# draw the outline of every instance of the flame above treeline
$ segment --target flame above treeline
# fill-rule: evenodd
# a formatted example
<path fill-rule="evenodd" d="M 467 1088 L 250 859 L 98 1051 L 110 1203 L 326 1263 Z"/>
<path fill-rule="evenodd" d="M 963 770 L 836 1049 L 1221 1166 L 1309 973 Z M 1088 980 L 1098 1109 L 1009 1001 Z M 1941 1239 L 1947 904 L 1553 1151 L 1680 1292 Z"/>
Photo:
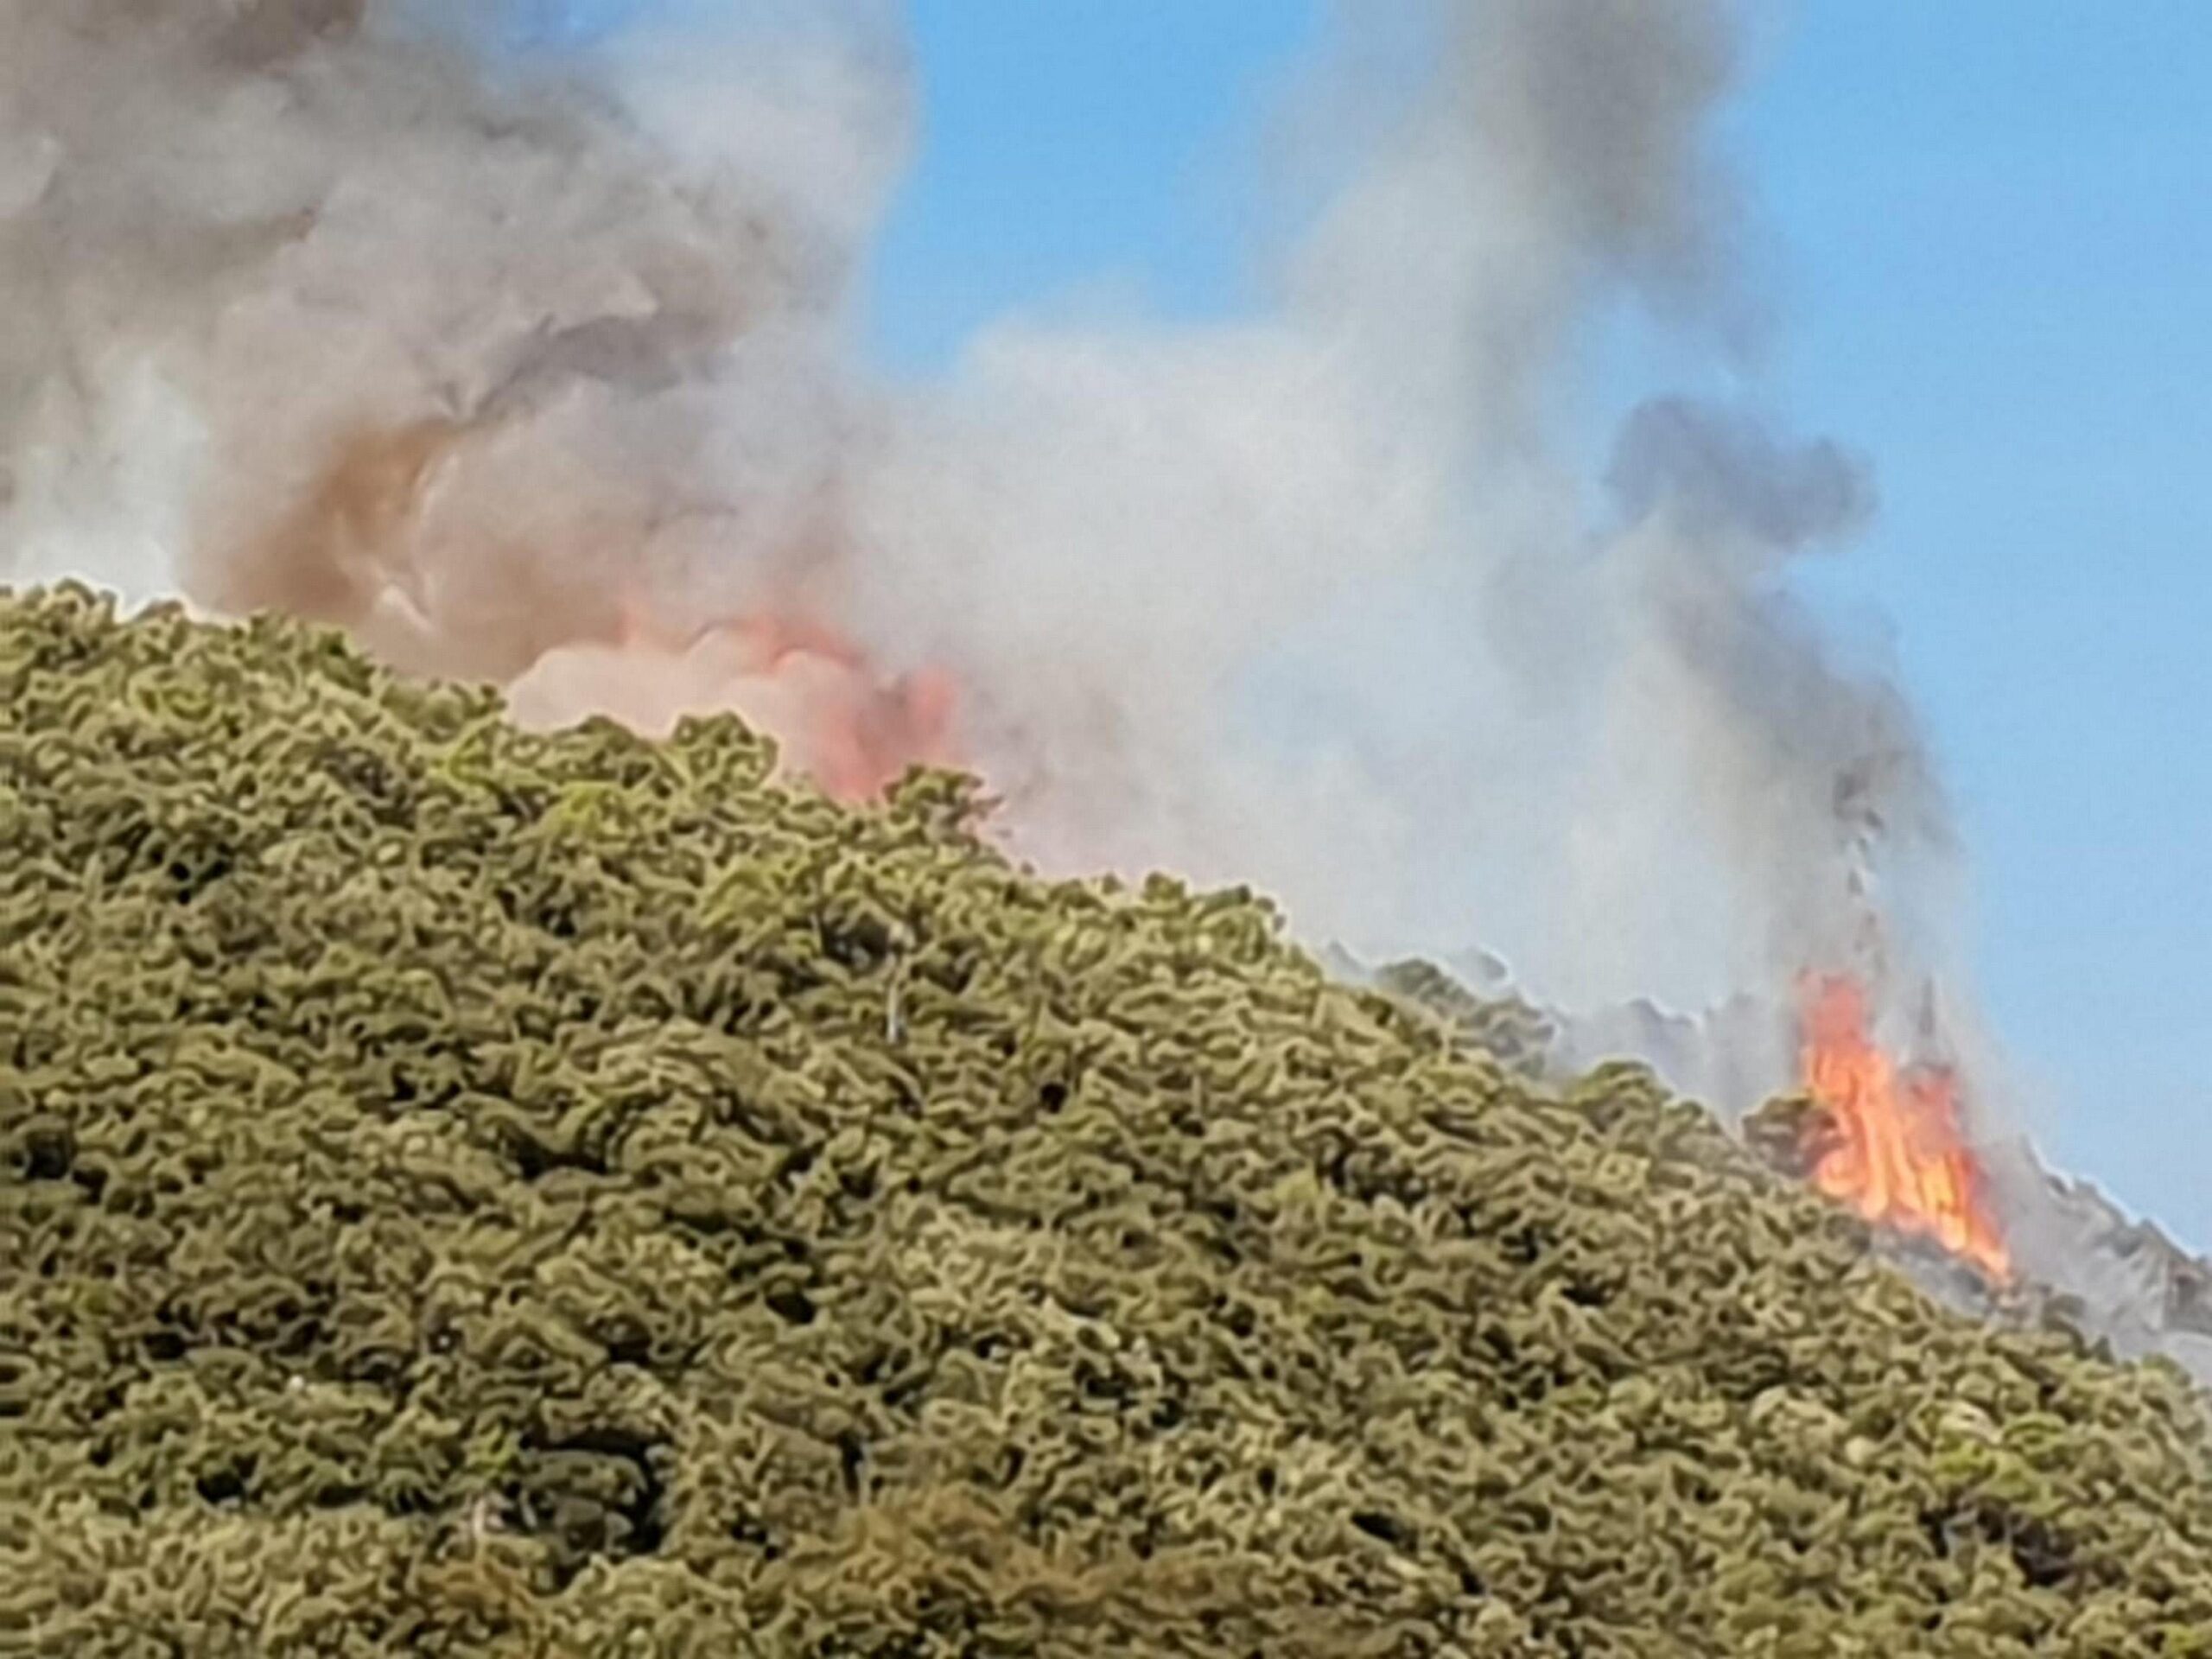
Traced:
<path fill-rule="evenodd" d="M 1816 1188 L 1892 1231 L 1933 1241 L 2003 1282 L 2012 1276 L 2012 1260 L 1988 1198 L 1986 1179 L 1965 1133 L 1961 1079 L 1955 1066 L 1937 1064 L 1897 1064 L 1872 1039 L 1872 1009 L 1866 988 L 1855 977 L 1809 976 L 1802 989 L 1803 1085 L 1822 1111 L 1810 1177 Z"/>
<path fill-rule="evenodd" d="M 882 675 L 861 648 L 830 626 L 797 615 L 757 614 L 681 632 L 656 626 L 632 603 L 615 639 L 564 646 L 548 652 L 510 691 L 510 703 L 523 723 L 542 727 L 566 725 L 587 715 L 607 715 L 650 736 L 665 736 L 683 715 L 736 712 L 778 742 L 786 769 L 809 778 L 827 793 L 850 804 L 869 801 L 914 766 L 957 765 L 953 725 L 957 695 L 950 674 L 930 669 L 893 677 Z"/>

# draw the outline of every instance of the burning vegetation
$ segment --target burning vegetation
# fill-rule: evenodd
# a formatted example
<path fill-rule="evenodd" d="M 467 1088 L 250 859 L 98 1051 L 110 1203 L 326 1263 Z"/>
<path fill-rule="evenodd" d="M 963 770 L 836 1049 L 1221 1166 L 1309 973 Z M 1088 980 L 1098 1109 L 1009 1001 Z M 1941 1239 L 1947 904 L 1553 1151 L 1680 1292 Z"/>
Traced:
<path fill-rule="evenodd" d="M 956 690 L 949 675 L 928 670 L 886 680 L 860 648 L 832 630 L 770 616 L 745 619 L 675 639 L 632 618 L 612 643 L 560 647 L 541 658 L 508 694 L 516 718 L 534 728 L 556 730 L 594 715 L 609 716 L 643 735 L 664 739 L 684 716 L 737 714 L 776 739 L 789 774 L 806 778 L 837 800 L 856 804 L 875 799 L 910 769 L 955 765 Z"/>
<path fill-rule="evenodd" d="M 1925 1238 L 1978 1266 L 2000 1283 L 2011 1275 L 2010 1260 L 1986 1191 L 1985 1177 L 1966 1138 L 1959 1075 L 1951 1067 L 1933 1064 L 1898 1066 L 1874 1044 L 1866 990 L 1848 976 L 1815 976 L 1805 985 L 1803 1087 L 1819 1109 L 1808 1176 L 1818 1190 L 1853 1208 L 1872 1223 L 1906 1235 Z"/>
<path fill-rule="evenodd" d="M 221 630 L 159 611 L 130 622 L 68 590 L 0 605 L 0 1641 L 54 1654 L 678 1652 L 1601 1656 L 2191 1656 L 2212 1630 L 2212 1445 L 2203 1396 L 2166 1365 L 2118 1366 L 2065 1329 L 2005 1329 L 1945 1311 L 1868 1257 L 1857 1219 L 1757 1165 L 1707 1116 L 1619 1065 L 1559 1088 L 1531 1080 L 1537 1023 L 1408 967 L 1373 994 L 1335 985 L 1245 893 L 1036 881 L 972 838 L 972 788 L 925 771 L 861 810 L 774 778 L 767 747 L 726 716 L 646 741 L 604 721 L 551 735 L 514 727 L 486 690 L 391 679 L 331 635 L 270 620 Z M 1813 1004 L 1814 1079 L 1842 1107 L 1883 1103 L 1855 1008 L 1826 995 Z M 1830 1181 L 1907 1202 L 1873 1122 Z M 1909 1198 L 1939 1216 L 1960 1192 L 1916 1178 Z"/>

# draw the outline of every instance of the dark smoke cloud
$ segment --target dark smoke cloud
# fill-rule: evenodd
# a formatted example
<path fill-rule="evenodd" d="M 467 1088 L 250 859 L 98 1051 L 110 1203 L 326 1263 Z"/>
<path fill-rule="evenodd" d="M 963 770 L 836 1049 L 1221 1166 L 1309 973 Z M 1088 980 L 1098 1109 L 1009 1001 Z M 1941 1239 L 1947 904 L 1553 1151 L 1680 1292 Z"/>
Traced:
<path fill-rule="evenodd" d="M 1738 536 L 1752 547 L 1784 556 L 1853 535 L 1872 518 L 1877 502 L 1867 465 L 1832 440 L 1790 446 L 1741 411 L 1709 408 L 1681 397 L 1662 397 L 1643 404 L 1623 423 L 1606 480 L 1625 519 L 1635 523 L 1662 511 L 1680 514 L 1701 539 Z"/>

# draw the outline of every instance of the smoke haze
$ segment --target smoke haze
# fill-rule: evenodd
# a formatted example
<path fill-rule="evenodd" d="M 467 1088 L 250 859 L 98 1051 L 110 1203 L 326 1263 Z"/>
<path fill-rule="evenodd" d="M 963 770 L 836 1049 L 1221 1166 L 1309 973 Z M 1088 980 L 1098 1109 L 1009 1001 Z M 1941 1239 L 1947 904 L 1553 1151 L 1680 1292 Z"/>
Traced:
<path fill-rule="evenodd" d="M 486 0 L 0 0 L 0 557 L 18 581 L 71 572 L 232 613 L 270 605 L 344 624 L 399 666 L 505 681 L 544 720 L 620 696 L 634 718 L 721 696 L 774 722 L 737 681 L 608 654 L 645 620 L 674 636 L 764 611 L 826 618 L 892 676 L 941 665 L 957 683 L 959 750 L 1002 797 L 1008 846 L 1052 871 L 1164 867 L 1280 893 L 1299 932 L 1373 951 L 1495 947 L 1533 993 L 1570 1007 L 1781 993 L 1811 963 L 1858 963 L 1874 911 L 1900 973 L 1950 972 L 1945 817 L 1909 710 L 1891 688 L 1840 672 L 1787 593 L 1791 564 L 1847 538 L 1874 506 L 1866 468 L 1842 446 L 1791 439 L 1748 409 L 1661 398 L 1627 416 L 1604 478 L 1586 478 L 1552 429 L 1579 340 L 1609 308 L 1631 303 L 1726 366 L 1751 363 L 1768 322 L 1741 258 L 1748 210 L 1710 135 L 1738 67 L 1738 21 L 1721 0 L 1358 0 L 1285 107 L 1284 152 L 1315 193 L 1264 309 L 1216 327 L 1005 321 L 937 385 L 889 388 L 852 341 L 853 277 L 914 139 L 912 72 L 896 6 L 875 3 L 600 6 L 557 31 Z"/>

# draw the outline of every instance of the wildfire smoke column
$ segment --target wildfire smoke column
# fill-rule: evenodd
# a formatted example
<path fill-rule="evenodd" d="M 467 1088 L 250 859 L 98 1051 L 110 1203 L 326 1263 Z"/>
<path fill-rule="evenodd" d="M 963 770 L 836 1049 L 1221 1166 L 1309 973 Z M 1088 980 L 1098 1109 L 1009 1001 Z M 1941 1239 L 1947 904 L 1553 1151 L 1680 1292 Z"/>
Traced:
<path fill-rule="evenodd" d="M 1747 50 L 1735 9 L 1717 0 L 1364 0 L 1339 7 L 1276 123 L 1295 232 L 1268 253 L 1269 290 L 1235 321 L 1006 318 L 938 383 L 886 387 L 855 346 L 855 279 L 911 146 L 913 72 L 898 8 L 871 3 L 606 6 L 565 35 L 518 29 L 515 7 L 372 0 L 0 0 L 0 556 L 18 577 L 75 570 L 229 612 L 270 605 L 346 624 L 390 663 L 509 684 L 541 725 L 602 709 L 652 730 L 700 702 L 745 708 L 845 792 L 866 792 L 904 760 L 955 758 L 988 779 L 1007 846 L 1049 870 L 1166 868 L 1276 893 L 1299 930 L 1380 958 L 1489 944 L 1547 1005 L 1703 1007 L 1741 990 L 1777 997 L 1850 944 L 1840 779 L 1883 824 L 1882 925 L 1907 985 L 1934 973 L 1956 990 L 1944 814 L 1908 707 L 1878 671 L 1844 669 L 1789 591 L 1799 560 L 1847 541 L 1874 508 L 1866 466 L 1842 445 L 1785 437 L 1763 403 L 1756 216 L 1711 131 Z M 1555 419 L 1590 327 L 1627 308 L 1708 361 L 1737 398 L 1653 397 L 1628 413 L 1594 487 Z"/>

